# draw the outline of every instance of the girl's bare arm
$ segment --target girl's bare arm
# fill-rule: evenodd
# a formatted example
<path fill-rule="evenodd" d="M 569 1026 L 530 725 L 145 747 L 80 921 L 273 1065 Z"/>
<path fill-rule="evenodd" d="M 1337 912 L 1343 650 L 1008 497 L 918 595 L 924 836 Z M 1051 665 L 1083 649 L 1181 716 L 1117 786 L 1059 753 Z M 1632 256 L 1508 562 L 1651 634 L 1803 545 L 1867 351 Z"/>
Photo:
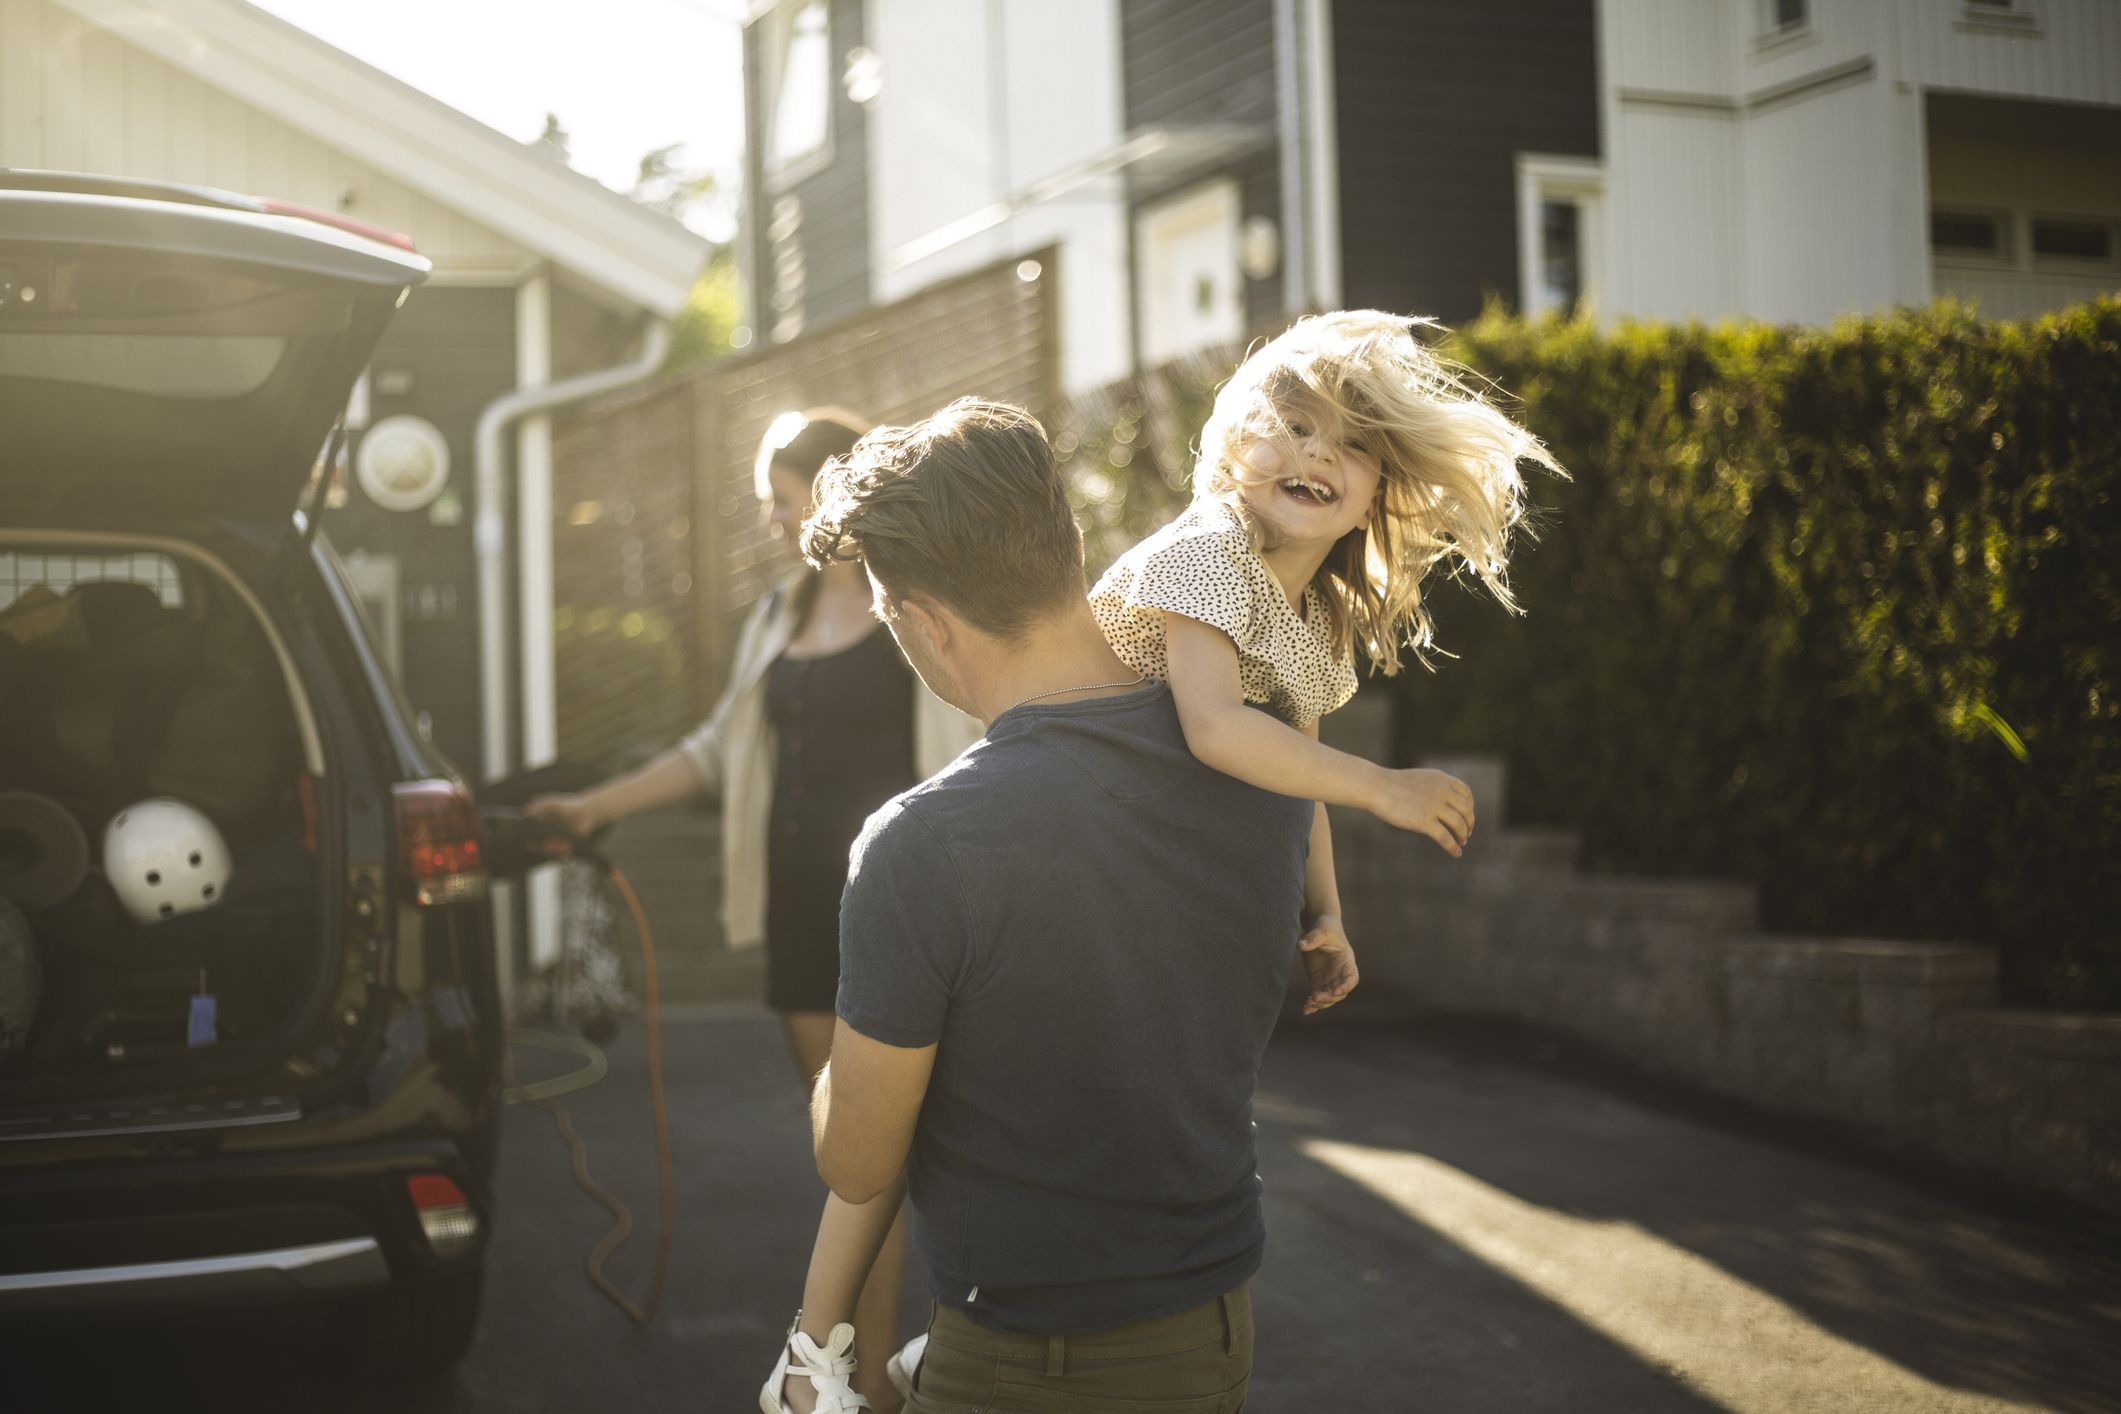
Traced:
<path fill-rule="evenodd" d="M 1475 821 L 1471 791 L 1455 778 L 1435 770 L 1387 768 L 1333 748 L 1244 703 L 1235 645 L 1222 630 L 1174 612 L 1164 613 L 1170 684 L 1190 751 L 1205 764 L 1259 788 L 1286 795 L 1365 809 L 1394 826 L 1426 835 L 1452 855 L 1459 855 Z"/>

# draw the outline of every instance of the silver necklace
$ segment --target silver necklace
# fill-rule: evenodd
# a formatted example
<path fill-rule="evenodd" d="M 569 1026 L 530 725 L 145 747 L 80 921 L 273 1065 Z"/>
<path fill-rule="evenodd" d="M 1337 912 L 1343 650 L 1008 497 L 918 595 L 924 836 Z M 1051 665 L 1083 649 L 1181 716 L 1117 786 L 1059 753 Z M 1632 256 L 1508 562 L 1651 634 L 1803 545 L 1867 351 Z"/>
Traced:
<path fill-rule="evenodd" d="M 1133 678 L 1121 681 L 1065 687 L 1029 696 L 1012 705 L 1011 711 L 1032 702 L 1068 693 L 1134 686 L 1146 681 L 1146 675 L 1138 674 Z"/>

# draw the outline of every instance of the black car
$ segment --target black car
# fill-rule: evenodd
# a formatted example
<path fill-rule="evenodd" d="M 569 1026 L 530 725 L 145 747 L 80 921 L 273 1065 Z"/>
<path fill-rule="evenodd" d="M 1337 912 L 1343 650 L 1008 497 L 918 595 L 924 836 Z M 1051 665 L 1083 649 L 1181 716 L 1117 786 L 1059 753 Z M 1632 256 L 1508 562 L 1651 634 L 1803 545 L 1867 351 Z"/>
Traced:
<path fill-rule="evenodd" d="M 357 602 L 312 519 L 348 395 L 390 317 L 430 267 L 406 242 L 317 213 L 215 193 L 104 179 L 0 170 L 0 1328 L 12 1334 L 104 1314 L 328 1303 L 336 1342 L 365 1347 L 368 1367 L 414 1372 L 446 1366 L 471 1339 L 492 1209 L 502 1037 L 485 869 L 472 798 L 451 766 L 422 737 L 362 627 Z M 146 801 L 208 820 L 227 853 L 225 877 L 187 877 L 185 899 L 140 917 L 101 842 Z"/>

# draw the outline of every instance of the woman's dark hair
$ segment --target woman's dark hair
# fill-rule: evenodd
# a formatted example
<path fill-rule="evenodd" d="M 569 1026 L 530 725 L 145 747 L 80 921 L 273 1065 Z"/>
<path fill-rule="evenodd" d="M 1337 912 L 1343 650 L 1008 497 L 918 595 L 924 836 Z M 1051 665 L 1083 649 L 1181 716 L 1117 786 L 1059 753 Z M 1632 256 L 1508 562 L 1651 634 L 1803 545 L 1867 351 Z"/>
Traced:
<path fill-rule="evenodd" d="M 761 501 L 770 499 L 769 473 L 773 467 L 782 467 L 812 479 L 832 459 L 848 455 L 869 425 L 851 413 L 837 408 L 822 408 L 782 414 L 774 420 L 760 444 L 755 463 L 755 489 Z"/>

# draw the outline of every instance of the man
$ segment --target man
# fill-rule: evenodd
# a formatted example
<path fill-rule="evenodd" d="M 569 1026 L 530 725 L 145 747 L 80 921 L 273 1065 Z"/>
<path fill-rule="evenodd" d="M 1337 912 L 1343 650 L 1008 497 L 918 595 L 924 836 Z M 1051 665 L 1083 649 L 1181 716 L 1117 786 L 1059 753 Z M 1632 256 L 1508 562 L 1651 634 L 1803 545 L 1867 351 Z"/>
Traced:
<path fill-rule="evenodd" d="M 1253 1358 L 1248 1283 L 1260 1263 L 1264 1235 L 1250 1113 L 1259 1060 L 1279 1013 L 1301 919 L 1312 802 L 1264 793 L 1200 764 L 1188 751 L 1169 691 L 1121 665 L 1086 604 L 1081 541 L 1042 429 L 1021 409 L 964 399 L 919 426 L 875 432 L 823 477 L 803 545 L 811 560 L 863 559 L 881 618 L 935 694 L 987 723 L 987 735 L 948 770 L 879 810 L 857 842 L 842 908 L 842 969 L 832 1053 L 812 1106 L 819 1170 L 839 1199 L 864 1204 L 906 1182 L 937 1302 L 908 1409 L 959 1410 L 1175 1408 L 1235 1412 L 1244 1402 Z M 1355 983 L 1352 959 L 1307 952 L 1316 999 L 1329 1005 Z"/>

